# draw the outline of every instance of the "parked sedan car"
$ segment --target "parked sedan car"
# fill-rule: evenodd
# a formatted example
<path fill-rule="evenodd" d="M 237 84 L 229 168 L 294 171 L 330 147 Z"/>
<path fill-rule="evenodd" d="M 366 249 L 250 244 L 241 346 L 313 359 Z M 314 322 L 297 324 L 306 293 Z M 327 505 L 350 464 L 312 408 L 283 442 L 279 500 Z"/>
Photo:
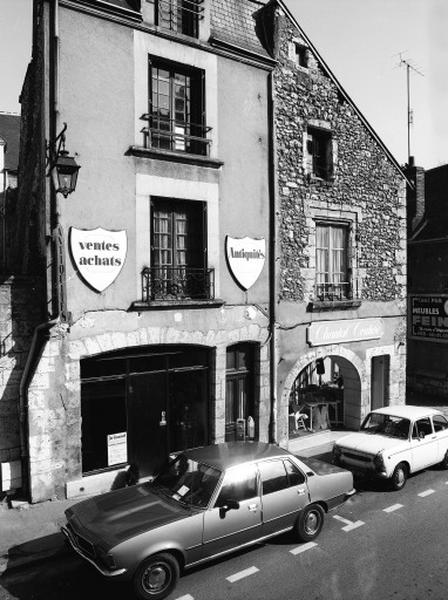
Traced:
<path fill-rule="evenodd" d="M 430 408 L 414 406 L 391 406 L 371 411 L 362 424 L 360 432 L 344 436 L 335 443 L 333 451 L 335 463 L 346 467 L 358 474 L 377 477 L 390 480 L 392 488 L 396 490 L 403 488 L 409 474 L 439 463 L 444 469 L 448 469 L 448 421 L 441 412 Z"/>
<path fill-rule="evenodd" d="M 105 576 L 132 580 L 137 597 L 144 600 L 165 598 L 175 587 L 181 570 L 247 546 L 289 530 L 294 530 L 301 541 L 315 540 L 322 528 L 325 512 L 341 503 L 354 493 L 352 475 L 349 471 L 315 460 L 307 460 L 307 464 L 289 452 L 274 445 L 256 442 L 235 442 L 197 448 L 180 453 L 160 473 L 152 483 L 145 483 L 100 495 L 74 505 L 66 511 L 67 523 L 62 529 L 75 551 L 92 564 Z"/>

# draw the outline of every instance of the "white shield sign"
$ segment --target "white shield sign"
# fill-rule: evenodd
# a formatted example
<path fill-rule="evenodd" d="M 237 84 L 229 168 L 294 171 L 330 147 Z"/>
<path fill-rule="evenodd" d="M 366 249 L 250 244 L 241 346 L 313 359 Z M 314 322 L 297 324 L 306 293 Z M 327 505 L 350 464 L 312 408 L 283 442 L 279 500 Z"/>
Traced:
<path fill-rule="evenodd" d="M 127 238 L 126 231 L 113 231 L 104 229 L 100 227 L 92 230 L 84 230 L 71 227 L 70 232 L 70 249 L 73 261 L 82 278 L 94 289 L 99 292 L 104 291 L 116 279 L 124 264 L 127 251 Z"/>
<path fill-rule="evenodd" d="M 264 238 L 251 238 L 247 237 L 241 238 L 235 238 L 228 236 L 226 238 L 226 256 L 231 272 L 238 283 L 243 289 L 248 290 L 256 281 L 261 273 L 264 266 L 266 253 L 266 243 Z"/>

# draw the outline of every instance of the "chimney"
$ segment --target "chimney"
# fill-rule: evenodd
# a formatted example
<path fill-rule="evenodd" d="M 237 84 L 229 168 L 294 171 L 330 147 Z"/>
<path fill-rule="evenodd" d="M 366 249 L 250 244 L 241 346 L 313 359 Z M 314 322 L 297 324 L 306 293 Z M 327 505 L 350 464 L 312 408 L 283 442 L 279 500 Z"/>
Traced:
<path fill-rule="evenodd" d="M 426 208 L 425 179 L 425 171 L 424 167 L 415 166 L 414 156 L 410 156 L 408 165 L 405 165 L 404 172 L 407 177 L 413 184 L 413 189 L 407 188 L 407 213 L 408 235 L 412 234 L 425 216 Z"/>

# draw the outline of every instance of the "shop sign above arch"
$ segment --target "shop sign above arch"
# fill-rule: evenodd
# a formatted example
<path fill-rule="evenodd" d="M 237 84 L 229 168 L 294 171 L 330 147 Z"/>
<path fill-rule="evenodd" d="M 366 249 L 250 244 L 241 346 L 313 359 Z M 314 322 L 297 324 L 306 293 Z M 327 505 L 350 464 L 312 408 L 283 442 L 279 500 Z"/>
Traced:
<path fill-rule="evenodd" d="M 381 338 L 384 333 L 384 325 L 381 318 L 371 318 L 369 319 L 358 319 L 331 321 L 323 321 L 311 323 L 307 329 L 307 341 L 310 346 L 315 346 L 357 341 L 362 341 Z"/>

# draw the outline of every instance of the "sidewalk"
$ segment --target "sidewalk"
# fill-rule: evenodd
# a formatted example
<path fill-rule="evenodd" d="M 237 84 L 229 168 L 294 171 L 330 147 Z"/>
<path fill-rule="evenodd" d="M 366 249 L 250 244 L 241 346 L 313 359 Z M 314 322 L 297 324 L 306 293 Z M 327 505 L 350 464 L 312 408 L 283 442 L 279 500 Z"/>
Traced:
<path fill-rule="evenodd" d="M 65 521 L 64 511 L 78 500 L 73 500 L 49 501 L 32 505 L 25 502 L 12 501 L 13 509 L 8 509 L 4 503 L 0 508 L 0 575 L 13 570 L 68 552 L 63 535 L 60 532 L 60 527 Z"/>
<path fill-rule="evenodd" d="M 70 552 L 60 528 L 65 521 L 64 511 L 81 499 L 55 500 L 32 505 L 25 502 L 12 501 L 13 509 L 8 509 L 5 503 L 0 506 L 0 575 L 34 564 L 41 561 L 63 555 Z M 327 460 L 335 439 L 347 432 L 333 432 L 328 431 L 289 441 L 289 451 L 304 457 L 316 456 Z"/>

